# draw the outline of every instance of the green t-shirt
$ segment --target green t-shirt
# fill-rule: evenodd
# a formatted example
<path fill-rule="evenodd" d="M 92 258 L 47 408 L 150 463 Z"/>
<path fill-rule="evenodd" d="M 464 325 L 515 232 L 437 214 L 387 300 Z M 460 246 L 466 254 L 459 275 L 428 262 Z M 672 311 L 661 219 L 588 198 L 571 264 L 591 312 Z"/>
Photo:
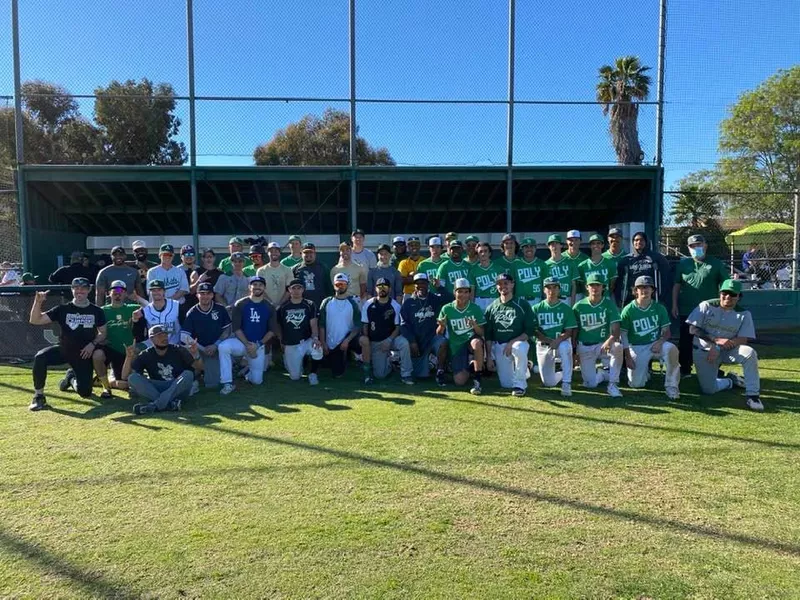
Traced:
<path fill-rule="evenodd" d="M 485 338 L 498 343 L 504 343 L 525 333 L 532 337 L 535 329 L 532 309 L 527 301 L 514 298 L 504 303 L 497 297 L 487 308 L 485 312 L 486 321 Z"/>
<path fill-rule="evenodd" d="M 675 283 L 680 284 L 680 291 L 678 299 L 679 311 L 680 315 L 689 315 L 702 301 L 717 298 L 719 294 L 719 288 L 722 282 L 729 278 L 729 274 L 721 261 L 713 257 L 707 257 L 702 261 L 696 261 L 691 258 L 681 259 L 675 270 Z"/>
<path fill-rule="evenodd" d="M 302 256 L 296 258 L 290 254 L 289 256 L 283 258 L 280 262 L 287 267 L 292 268 L 296 265 L 302 262 Z"/>
<path fill-rule="evenodd" d="M 615 271 L 619 261 L 627 254 L 623 249 L 617 254 L 613 254 L 610 249 L 603 252 L 602 255 L 605 258 L 607 258 L 613 261 L 615 266 Z"/>
<path fill-rule="evenodd" d="M 478 263 L 471 266 L 469 276 L 469 280 L 471 284 L 475 289 L 475 297 L 482 298 L 496 298 L 500 295 L 496 286 L 497 276 L 504 272 L 491 261 L 490 264 L 485 268 Z"/>
<path fill-rule="evenodd" d="M 515 257 L 513 260 L 509 261 L 505 255 L 501 255 L 501 256 L 493 261 L 493 264 L 503 273 L 508 273 L 513 275 L 513 272 L 519 259 Z"/>
<path fill-rule="evenodd" d="M 589 275 L 594 274 L 599 276 L 605 284 L 604 296 L 610 297 L 610 285 L 611 281 L 617 278 L 617 274 L 616 263 L 611 259 L 601 256 L 600 262 L 596 263 L 589 257 L 579 265 L 578 270 L 579 280 L 583 283 L 585 288 L 585 283 Z"/>
<path fill-rule="evenodd" d="M 627 332 L 628 342 L 632 346 L 651 344 L 660 338 L 663 328 L 672 325 L 665 305 L 659 302 L 651 301 L 650 305 L 645 309 L 640 308 L 634 300 L 622 309 L 620 330 Z"/>
<path fill-rule="evenodd" d="M 243 273 L 245 276 L 252 277 L 256 275 L 257 270 L 254 264 L 243 268 Z"/>
<path fill-rule="evenodd" d="M 549 338 L 555 338 L 567 329 L 573 329 L 577 327 L 575 316 L 572 308 L 566 303 L 559 301 L 554 305 L 550 305 L 547 300 L 543 300 L 532 308 L 538 328 Z"/>
<path fill-rule="evenodd" d="M 547 271 L 546 276 L 558 279 L 561 285 L 561 299 L 567 299 L 570 297 L 572 289 L 572 282 L 578 278 L 578 274 L 574 262 L 566 258 L 566 254 L 562 254 L 562 258 L 557 262 L 550 258 L 546 261 Z"/>
<path fill-rule="evenodd" d="M 421 261 L 417 266 L 416 271 L 419 273 L 423 273 L 427 274 L 431 287 L 433 282 L 437 277 L 439 267 L 448 259 L 440 257 L 439 261 L 435 261 L 431 258 L 427 258 Z"/>
<path fill-rule="evenodd" d="M 608 298 L 604 297 L 598 304 L 593 305 L 587 297 L 574 304 L 573 310 L 579 328 L 578 341 L 586 345 L 593 345 L 605 342 L 610 335 L 611 324 L 622 321 L 619 312 L 615 304 Z"/>
<path fill-rule="evenodd" d="M 448 334 L 448 343 L 451 354 L 456 354 L 461 348 L 473 336 L 474 332 L 471 325 L 467 322 L 470 318 L 474 319 L 478 325 L 484 325 L 486 322 L 485 316 L 479 307 L 474 302 L 469 302 L 463 310 L 458 309 L 456 305 L 456 300 L 444 305 L 440 311 L 438 318 L 439 322 L 444 320 Z"/>
<path fill-rule="evenodd" d="M 227 275 L 231 275 L 233 271 L 230 256 L 229 256 L 222 259 L 219 264 L 218 269 Z M 252 262 L 249 257 L 245 257 L 244 263 L 245 267 L 252 266 Z"/>
<path fill-rule="evenodd" d="M 134 340 L 132 328 L 132 314 L 141 307 L 137 304 L 127 303 L 115 308 L 110 304 L 104 305 L 102 308 L 106 319 L 107 335 L 106 343 L 112 350 L 125 354 L 125 346 L 129 346 L 133 344 Z"/>
<path fill-rule="evenodd" d="M 572 257 L 567 251 L 563 251 L 562 255 L 572 262 L 574 266 L 576 274 L 579 274 L 579 270 L 580 264 L 589 258 L 585 253 L 579 251 L 578 256 Z M 585 293 L 585 288 L 582 281 L 579 278 L 576 282 L 576 293 Z"/>
<path fill-rule="evenodd" d="M 542 284 L 547 272 L 547 267 L 544 261 L 538 258 L 534 258 L 532 262 L 528 262 L 523 259 L 518 259 L 515 263 L 514 268 L 511 273 L 515 280 L 515 297 L 523 298 L 529 301 L 539 301 L 543 296 L 543 289 Z"/>
<path fill-rule="evenodd" d="M 456 263 L 450 259 L 442 263 L 439 268 L 436 276 L 448 291 L 453 295 L 455 281 L 460 278 L 469 279 L 469 273 L 471 268 L 470 264 L 464 261 Z"/>

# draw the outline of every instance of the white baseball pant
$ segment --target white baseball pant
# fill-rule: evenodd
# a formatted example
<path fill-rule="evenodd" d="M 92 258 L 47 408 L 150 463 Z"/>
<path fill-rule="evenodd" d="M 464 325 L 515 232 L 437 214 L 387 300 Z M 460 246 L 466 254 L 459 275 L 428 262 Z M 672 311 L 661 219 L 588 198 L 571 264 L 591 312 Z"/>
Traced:
<path fill-rule="evenodd" d="M 607 353 L 602 350 L 602 344 L 586 345 L 580 342 L 578 344 L 578 354 L 583 385 L 588 388 L 595 388 L 601 383 L 605 381 L 616 384 L 619 382 L 619 377 L 623 362 L 623 349 L 622 344 L 618 342 L 612 343 Z M 607 375 L 603 369 L 597 369 L 596 362 L 604 355 L 610 356 L 609 371 Z"/>
<path fill-rule="evenodd" d="M 557 386 L 560 383 L 571 383 L 572 379 L 573 365 L 573 347 L 570 339 L 566 339 L 561 342 L 554 351 L 548 344 L 537 341 L 536 348 L 537 363 L 539 370 L 540 377 L 544 386 L 549 387 Z M 562 371 L 556 372 L 556 361 L 557 355 L 561 360 Z"/>
<path fill-rule="evenodd" d="M 507 343 L 492 343 L 492 353 L 501 387 L 506 388 L 516 388 L 527 389 L 527 380 L 530 375 L 527 364 L 528 360 L 529 343 L 526 341 L 516 341 L 511 344 L 512 349 L 510 357 L 504 353 Z"/>
<path fill-rule="evenodd" d="M 644 388 L 649 378 L 649 365 L 651 358 L 662 358 L 665 366 L 665 388 L 670 387 L 678 388 L 680 381 L 679 349 L 670 342 L 664 342 L 661 351 L 656 353 L 651 350 L 652 343 L 641 345 L 631 345 L 629 350 L 635 364 L 634 369 L 627 369 L 628 382 L 631 388 Z"/>
<path fill-rule="evenodd" d="M 256 357 L 252 357 L 247 354 L 246 347 L 239 339 L 234 337 L 226 339 L 219 344 L 218 349 L 220 368 L 220 382 L 223 384 L 228 383 L 232 383 L 233 379 L 232 372 L 232 357 L 244 357 L 249 368 L 249 371 L 246 378 L 249 382 L 255 385 L 260 385 L 263 381 L 266 358 L 264 345 L 259 346 Z"/>
<path fill-rule="evenodd" d="M 305 356 L 312 356 L 313 340 L 309 338 L 295 345 L 286 345 L 284 348 L 284 365 L 291 379 L 295 381 L 300 379 L 303 374 L 303 360 Z"/>

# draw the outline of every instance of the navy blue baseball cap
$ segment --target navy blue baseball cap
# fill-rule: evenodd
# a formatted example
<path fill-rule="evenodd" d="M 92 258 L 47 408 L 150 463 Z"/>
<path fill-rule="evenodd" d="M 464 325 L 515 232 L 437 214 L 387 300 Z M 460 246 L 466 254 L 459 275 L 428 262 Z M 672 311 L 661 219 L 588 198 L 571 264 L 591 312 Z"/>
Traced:
<path fill-rule="evenodd" d="M 211 292 L 213 293 L 214 286 L 209 282 L 202 282 L 204 283 L 200 283 L 197 287 L 197 292 Z"/>

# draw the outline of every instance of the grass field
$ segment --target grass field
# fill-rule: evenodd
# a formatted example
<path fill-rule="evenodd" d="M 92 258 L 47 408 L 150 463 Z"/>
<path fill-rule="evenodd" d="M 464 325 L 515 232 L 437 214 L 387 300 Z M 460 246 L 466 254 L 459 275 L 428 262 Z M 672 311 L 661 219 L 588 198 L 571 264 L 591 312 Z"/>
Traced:
<path fill-rule="evenodd" d="M 183 412 L 134 418 L 127 398 L 100 403 L 57 392 L 57 373 L 52 371 L 48 387 L 49 411 L 29 413 L 30 373 L 23 367 L 0 367 L 0 597 L 287 598 L 800 598 L 800 348 L 760 347 L 765 414 L 745 411 L 741 390 L 702 400 L 693 380 L 684 381 L 680 402 L 668 402 L 662 393 L 624 391 L 625 399 L 614 401 L 576 386 L 569 402 L 533 383 L 527 398 L 512 398 L 489 379 L 482 397 L 420 385 L 411 388 L 396 381 L 364 389 L 352 369 L 346 380 L 331 384 L 325 372 L 317 389 L 269 372 L 266 386 L 225 397 L 206 391 L 186 402 Z"/>

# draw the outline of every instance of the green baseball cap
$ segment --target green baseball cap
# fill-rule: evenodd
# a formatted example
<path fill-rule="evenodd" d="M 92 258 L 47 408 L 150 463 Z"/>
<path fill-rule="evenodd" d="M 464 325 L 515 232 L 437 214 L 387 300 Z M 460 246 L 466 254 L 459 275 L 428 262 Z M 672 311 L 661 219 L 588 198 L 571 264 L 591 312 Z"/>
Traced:
<path fill-rule="evenodd" d="M 605 241 L 603 237 L 598 234 L 595 233 L 590 236 L 589 240 L 590 244 L 592 242 L 598 241 L 602 243 L 606 242 Z"/>
<path fill-rule="evenodd" d="M 587 277 L 586 284 L 589 285 L 596 284 L 605 285 L 605 283 L 601 276 L 596 273 L 592 273 Z"/>
<path fill-rule="evenodd" d="M 229 245 L 234 244 L 244 245 L 243 239 L 237 236 L 233 236 L 235 237 L 230 238 L 228 243 Z"/>
<path fill-rule="evenodd" d="M 480 241 L 478 237 L 479 236 L 471 235 L 470 235 L 465 238 L 465 243 L 471 242 L 475 242 L 477 243 Z"/>
<path fill-rule="evenodd" d="M 721 284 L 720 288 L 720 292 L 724 291 L 728 291 L 734 293 L 738 295 L 742 293 L 742 284 L 739 280 L 727 279 Z"/>
<path fill-rule="evenodd" d="M 36 278 L 33 274 L 29 272 L 25 272 L 22 276 L 22 282 L 25 283 L 35 282 Z"/>
<path fill-rule="evenodd" d="M 165 289 L 165 284 L 163 280 L 155 279 L 149 282 L 147 287 L 152 290 L 153 289 Z"/>
<path fill-rule="evenodd" d="M 523 238 L 520 244 L 521 247 L 530 246 L 534 246 L 534 248 L 537 244 L 534 238 L 528 237 L 524 238 Z"/>
<path fill-rule="evenodd" d="M 289 237 L 288 240 L 289 243 L 295 241 L 302 242 L 302 240 L 300 236 L 295 234 Z"/>
<path fill-rule="evenodd" d="M 547 243 L 548 245 L 551 243 L 555 242 L 562 243 L 563 245 L 563 240 L 560 234 L 553 234 L 548 237 Z"/>

